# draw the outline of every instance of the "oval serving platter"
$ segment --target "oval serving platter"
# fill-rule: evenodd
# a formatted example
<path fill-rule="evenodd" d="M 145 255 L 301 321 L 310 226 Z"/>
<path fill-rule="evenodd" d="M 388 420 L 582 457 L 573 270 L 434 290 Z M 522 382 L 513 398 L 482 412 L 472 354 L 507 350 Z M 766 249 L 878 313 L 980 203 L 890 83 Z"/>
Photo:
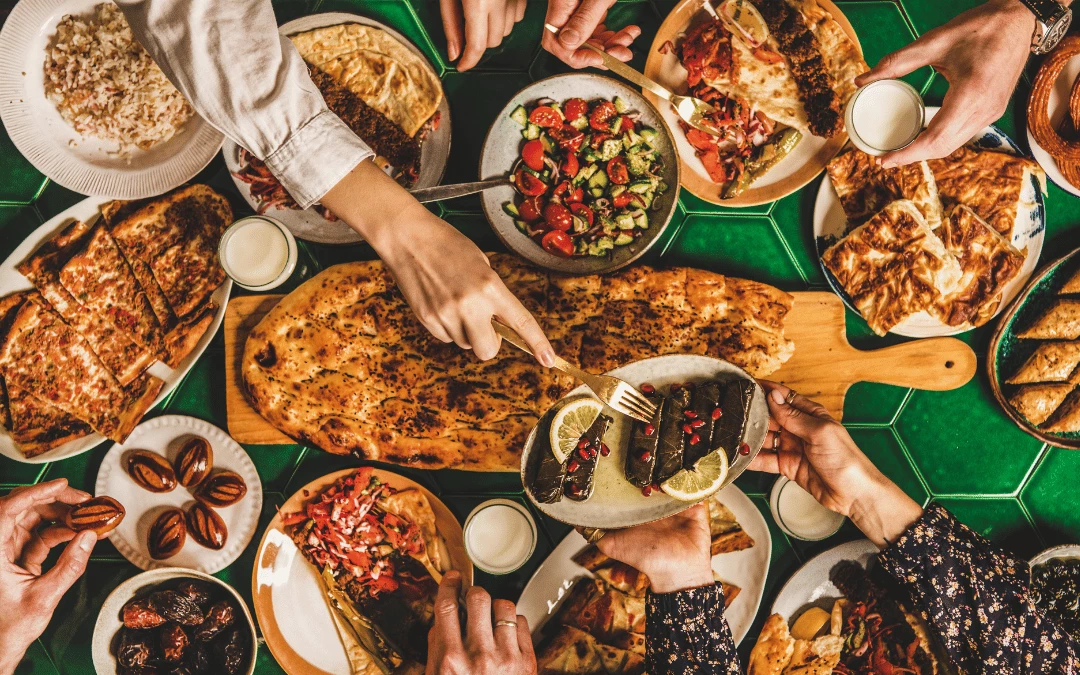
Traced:
<path fill-rule="evenodd" d="M 1006 379 L 1017 371 L 1037 346 L 1039 341 L 1018 339 L 1015 333 L 1035 320 L 1052 301 L 1059 297 L 1057 291 L 1068 278 L 1080 268 L 1080 249 L 1076 249 L 1062 257 L 1049 263 L 1033 275 L 1027 285 L 1018 295 L 1012 306 L 1002 315 L 989 345 L 987 357 L 987 372 L 995 398 L 1004 411 L 1019 428 L 1036 438 L 1053 446 L 1069 449 L 1080 449 L 1080 432 L 1062 433 L 1045 432 L 1032 424 L 1009 403 L 1008 398 L 1017 387 L 1005 383 Z"/>
<path fill-rule="evenodd" d="M 624 474 L 625 457 L 631 431 L 631 419 L 605 406 L 603 413 L 614 419 L 604 436 L 604 441 L 611 449 L 611 455 L 597 462 L 594 480 L 595 490 L 590 499 L 580 502 L 565 498 L 550 504 L 539 502 L 533 495 L 527 476 L 529 461 L 537 434 L 542 428 L 546 434 L 548 423 L 560 404 L 556 403 L 541 419 L 530 433 L 522 453 L 521 478 L 530 501 L 545 515 L 571 526 L 607 529 L 618 529 L 655 521 L 678 513 L 690 507 L 692 503 L 674 499 L 660 491 L 646 498 L 638 488 L 627 481 Z M 745 371 L 735 365 L 717 358 L 695 355 L 668 355 L 641 360 L 607 372 L 637 387 L 649 382 L 659 390 L 666 390 L 671 384 L 742 378 L 754 381 Z M 769 413 L 763 390 L 755 385 L 748 425 L 743 440 L 751 448 L 748 455 L 737 454 L 731 462 L 727 477 L 720 490 L 730 484 L 746 469 L 763 445 L 768 428 Z M 583 385 L 568 393 L 559 403 L 572 397 L 590 394 L 589 390 Z"/>

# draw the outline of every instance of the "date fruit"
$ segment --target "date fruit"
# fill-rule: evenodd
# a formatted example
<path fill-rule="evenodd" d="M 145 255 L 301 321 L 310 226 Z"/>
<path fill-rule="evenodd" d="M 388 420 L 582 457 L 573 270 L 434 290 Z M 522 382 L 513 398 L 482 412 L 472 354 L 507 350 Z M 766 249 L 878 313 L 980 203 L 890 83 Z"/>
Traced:
<path fill-rule="evenodd" d="M 186 660 L 186 664 L 190 672 L 198 675 L 202 675 L 211 672 L 211 666 L 209 653 L 206 646 L 200 642 L 193 642 L 188 649 Z"/>
<path fill-rule="evenodd" d="M 177 585 L 176 590 L 180 593 L 187 596 L 191 599 L 204 611 L 208 608 L 212 600 L 211 588 L 208 583 L 193 579 L 185 579 Z"/>
<path fill-rule="evenodd" d="M 247 641 L 241 630 L 237 629 L 232 631 L 223 639 L 215 643 L 215 651 L 221 666 L 228 675 L 237 675 L 246 664 L 248 653 Z"/>
<path fill-rule="evenodd" d="M 242 477 L 231 471 L 221 471 L 205 479 L 193 494 L 197 500 L 209 506 L 217 508 L 227 507 L 237 503 L 244 497 L 247 491 L 247 487 Z"/>
<path fill-rule="evenodd" d="M 164 457 L 148 450 L 133 450 L 127 454 L 125 461 L 126 470 L 136 484 L 151 492 L 158 493 L 170 492 L 177 486 L 177 480 L 173 468 Z"/>
<path fill-rule="evenodd" d="M 227 601 L 221 601 L 216 603 L 208 610 L 206 620 L 196 628 L 194 632 L 195 639 L 204 642 L 210 642 L 235 623 L 235 612 L 231 603 Z"/>
<path fill-rule="evenodd" d="M 157 517 L 151 526 L 148 535 L 148 549 L 151 557 L 156 560 L 161 560 L 169 558 L 177 554 L 184 545 L 186 538 L 186 531 L 185 516 L 181 510 L 174 508 L 165 511 Z"/>
<path fill-rule="evenodd" d="M 227 539 L 227 527 L 221 516 L 208 506 L 198 501 L 187 510 L 186 521 L 189 533 L 196 542 L 205 547 L 214 550 L 219 550 L 223 548 Z"/>
<path fill-rule="evenodd" d="M 148 598 L 132 599 L 122 608 L 122 620 L 125 627 L 138 630 L 144 630 L 158 627 L 165 623 L 166 619 L 153 609 Z"/>
<path fill-rule="evenodd" d="M 189 488 L 197 486 L 209 475 L 213 465 L 213 452 L 212 447 L 206 439 L 194 435 L 182 445 L 177 455 L 175 462 L 176 475 L 181 485 Z"/>
<path fill-rule="evenodd" d="M 116 528 L 125 516 L 126 512 L 123 506 L 116 500 L 107 496 L 93 498 L 72 507 L 65 517 L 65 525 L 76 532 L 89 530 L 96 532 L 100 536 L 109 532 Z"/>
<path fill-rule="evenodd" d="M 178 663 L 183 659 L 189 644 L 189 639 L 182 627 L 176 624 L 170 623 L 163 627 L 160 633 L 160 642 L 161 650 L 164 660 L 170 663 Z"/>
<path fill-rule="evenodd" d="M 154 657 L 154 648 L 146 633 L 129 630 L 122 630 L 121 639 L 116 653 L 116 657 L 119 664 L 128 668 L 137 668 L 147 665 Z"/>
<path fill-rule="evenodd" d="M 149 597 L 151 607 L 157 612 L 169 620 L 187 626 L 196 626 L 202 623 L 205 617 L 198 605 L 187 596 L 171 590 L 153 592 Z"/>

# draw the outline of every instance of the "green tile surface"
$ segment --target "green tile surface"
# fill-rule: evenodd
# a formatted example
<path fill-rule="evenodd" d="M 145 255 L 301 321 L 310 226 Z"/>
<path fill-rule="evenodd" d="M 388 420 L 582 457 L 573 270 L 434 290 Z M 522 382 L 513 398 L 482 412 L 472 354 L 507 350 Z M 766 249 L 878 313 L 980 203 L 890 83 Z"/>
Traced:
<path fill-rule="evenodd" d="M 1076 478 L 1080 473 L 1080 453 L 1046 447 L 1017 429 L 994 403 L 982 363 L 992 326 L 961 336 L 980 354 L 980 372 L 970 384 L 953 392 L 928 392 L 861 383 L 850 390 L 844 417 L 855 439 L 882 470 L 920 503 L 940 502 L 979 532 L 1027 557 L 1044 546 L 1080 540 Z M 480 148 L 491 120 L 512 94 L 533 80 L 568 69 L 538 47 L 546 2 L 530 0 L 525 20 L 502 46 L 488 52 L 475 70 L 459 74 L 448 59 L 436 0 L 274 0 L 280 22 L 319 11 L 350 11 L 383 20 L 419 45 L 440 71 L 453 115 L 453 141 L 446 182 L 475 180 Z M 812 212 L 821 179 L 777 203 L 740 210 L 720 208 L 683 193 L 671 234 L 649 254 L 650 263 L 691 265 L 768 282 L 790 291 L 826 288 L 810 236 Z M 51 625 L 20 666 L 19 675 L 72 675 L 92 672 L 89 643 L 96 612 L 110 590 L 138 571 L 106 543 L 97 548 L 89 572 L 65 598 Z M 0 128 L 0 260 L 33 229 L 83 197 L 46 180 L 22 158 Z M 857 0 L 839 3 L 857 31 L 870 64 L 979 0 Z M 247 447 L 265 487 L 263 526 L 288 496 L 316 477 L 358 463 L 297 445 Z M 764 598 L 753 636 L 782 584 L 809 556 L 860 535 L 849 523 L 825 543 L 792 542 L 771 522 L 766 498 L 774 477 L 747 473 L 737 481 L 769 521 L 774 549 Z M 186 413 L 225 427 L 223 342 L 219 335 L 168 401 L 151 414 Z M 484 498 L 497 495 L 525 502 L 516 474 L 476 474 L 450 470 L 430 472 L 402 471 L 439 494 L 460 520 Z M 39 467 L 0 459 L 0 491 L 62 475 L 80 488 L 91 489 L 106 445 L 77 457 Z M 1080 202 L 1057 187 L 1050 186 L 1045 260 L 1080 244 Z M 619 0 L 608 15 L 611 27 L 638 22 L 644 31 L 635 51 L 635 64 L 643 65 L 648 44 L 675 0 Z M 479 574 L 478 581 L 498 597 L 516 598 L 531 573 L 568 532 L 568 527 L 537 515 L 541 525 L 536 554 L 520 572 L 502 578 Z M 500 249 L 473 196 L 430 207 L 487 249 Z M 367 246 L 331 247 L 301 242 L 300 268 L 293 282 L 340 262 L 374 257 Z M 218 576 L 237 587 L 248 600 L 257 537 L 239 559 Z M 1027 80 L 1022 82 L 999 126 L 1023 145 Z M 859 348 L 881 348 L 904 340 L 874 336 L 859 317 L 848 312 L 849 338 Z M 925 68 L 907 78 L 937 105 L 948 89 L 945 79 Z M 198 177 L 228 194 L 240 214 L 245 212 L 219 157 Z M 255 671 L 260 675 L 283 672 L 263 648 Z M 14 0 L 0 0 L 1 21 Z M 745 656 L 753 640 L 748 639 L 741 648 Z"/>

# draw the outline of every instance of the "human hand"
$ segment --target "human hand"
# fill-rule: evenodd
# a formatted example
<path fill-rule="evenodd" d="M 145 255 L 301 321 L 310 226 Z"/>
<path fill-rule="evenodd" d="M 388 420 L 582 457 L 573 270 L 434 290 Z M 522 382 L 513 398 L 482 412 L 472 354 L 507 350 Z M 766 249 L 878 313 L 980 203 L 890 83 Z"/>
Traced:
<path fill-rule="evenodd" d="M 475 66 L 487 48 L 497 47 L 511 32 L 515 24 L 521 21 L 526 10 L 527 0 L 440 0 L 441 14 L 447 41 L 448 59 L 454 61 L 461 57 L 455 68 L 461 73 Z M 462 53 L 463 42 L 465 46 Z"/>
<path fill-rule="evenodd" d="M 529 626 L 525 617 L 517 614 L 515 604 L 506 600 L 492 600 L 486 591 L 476 586 L 471 587 L 466 594 L 467 618 L 466 634 L 463 642 L 459 616 L 458 600 L 462 581 L 459 571 L 451 571 L 444 575 L 436 598 L 434 623 L 428 637 L 427 675 L 535 675 L 536 663 Z"/>
<path fill-rule="evenodd" d="M 83 573 L 97 538 L 93 531 L 79 534 L 61 525 L 51 524 L 62 521 L 69 505 L 78 504 L 90 498 L 89 494 L 68 487 L 66 478 L 14 490 L 0 500 L 0 675 L 9 675 L 14 672 L 26 650 L 45 630 L 60 599 Z M 42 566 L 53 547 L 67 541 L 71 542 L 60 555 L 54 567 L 43 573 Z"/>
<path fill-rule="evenodd" d="M 602 67 L 602 59 L 600 55 L 583 46 L 586 40 L 604 49 L 608 54 L 624 62 L 631 60 L 632 54 L 629 47 L 642 31 L 635 25 L 627 26 L 618 31 L 611 31 L 603 24 L 608 10 L 615 0 L 549 0 L 545 23 L 560 29 L 557 35 L 545 29 L 542 36 L 542 46 L 572 68 Z"/>
<path fill-rule="evenodd" d="M 869 538 L 880 546 L 896 538 L 921 515 L 923 509 L 879 471 L 854 442 L 846 428 L 832 418 L 823 406 L 777 383 L 761 380 L 770 411 L 769 429 L 762 449 L 748 467 L 752 470 L 779 473 L 798 484 L 825 507 L 850 518 Z"/>
<path fill-rule="evenodd" d="M 1016 83 L 1028 59 L 1035 23 L 1034 14 L 1017 0 L 990 0 L 961 14 L 946 24 L 927 32 L 914 42 L 886 56 L 872 70 L 857 77 L 854 84 L 861 86 L 881 79 L 898 78 L 926 65 L 932 66 L 948 80 L 949 86 L 940 110 L 919 137 L 907 147 L 882 156 L 882 165 L 889 168 L 924 160 L 945 157 L 967 142 L 980 131 L 1003 115 Z"/>
<path fill-rule="evenodd" d="M 655 593 L 667 593 L 714 584 L 711 566 L 711 539 L 707 505 L 697 504 L 689 509 L 664 519 L 624 529 L 608 531 L 595 545 L 608 557 L 628 564 L 649 577 L 651 590 Z"/>

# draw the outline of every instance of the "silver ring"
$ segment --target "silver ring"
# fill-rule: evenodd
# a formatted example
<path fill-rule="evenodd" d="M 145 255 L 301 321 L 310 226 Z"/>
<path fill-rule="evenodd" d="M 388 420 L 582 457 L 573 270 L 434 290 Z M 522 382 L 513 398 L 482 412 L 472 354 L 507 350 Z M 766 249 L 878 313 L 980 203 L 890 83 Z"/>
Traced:
<path fill-rule="evenodd" d="M 514 628 L 518 625 L 516 621 L 506 620 L 498 620 L 494 623 L 494 627 L 507 626 Z"/>
<path fill-rule="evenodd" d="M 774 434 L 774 438 L 772 446 L 773 451 L 778 450 L 780 443 L 780 431 L 775 431 Z"/>
<path fill-rule="evenodd" d="M 788 405 L 792 405 L 794 398 L 799 394 L 795 390 L 791 389 L 785 400 Z"/>
<path fill-rule="evenodd" d="M 545 23 L 544 28 L 549 32 L 556 34 L 559 32 L 559 28 L 549 23 Z"/>

